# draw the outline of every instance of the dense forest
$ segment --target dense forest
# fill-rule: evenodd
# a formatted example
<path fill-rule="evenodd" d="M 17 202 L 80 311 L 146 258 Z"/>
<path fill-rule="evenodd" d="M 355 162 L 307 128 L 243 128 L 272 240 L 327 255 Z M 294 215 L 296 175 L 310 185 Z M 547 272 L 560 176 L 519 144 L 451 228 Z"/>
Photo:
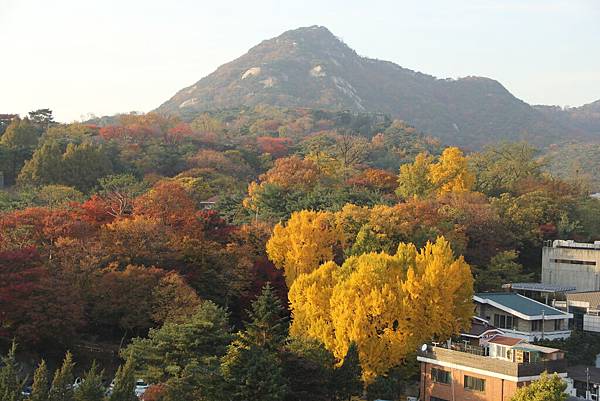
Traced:
<path fill-rule="evenodd" d="M 542 241 L 565 237 L 585 241 L 600 239 L 600 200 L 591 197 L 587 179 L 578 174 L 553 175 L 547 159 L 526 142 L 503 143 L 467 154 L 457 147 L 447 147 L 403 122 L 378 114 L 258 106 L 201 113 L 186 119 L 154 113 L 124 115 L 71 124 L 56 123 L 47 108 L 0 122 L 0 169 L 5 187 L 0 193 L 0 348 L 7 354 L 0 370 L 0 392 L 20 387 L 16 378 L 37 378 L 33 386 L 43 400 L 100 400 L 104 396 L 102 376 L 111 378 L 120 363 L 110 400 L 131 400 L 127 386 L 138 377 L 151 383 L 146 400 L 344 400 L 365 390 L 369 399 L 398 396 L 415 378 L 414 349 L 424 341 L 447 338 L 470 325 L 472 291 L 499 289 L 503 283 L 538 279 Z M 45 396 L 44 390 L 55 391 L 85 372 L 87 386 L 67 389 L 68 395 Z"/>

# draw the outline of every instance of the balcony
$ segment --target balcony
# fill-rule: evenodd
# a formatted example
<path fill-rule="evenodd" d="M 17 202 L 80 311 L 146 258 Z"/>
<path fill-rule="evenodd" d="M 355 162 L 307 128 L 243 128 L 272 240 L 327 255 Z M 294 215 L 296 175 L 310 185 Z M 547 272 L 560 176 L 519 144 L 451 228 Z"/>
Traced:
<path fill-rule="evenodd" d="M 451 349 L 441 346 L 430 347 L 427 351 L 418 351 L 418 357 L 472 368 L 518 378 L 538 375 L 545 371 L 549 373 L 562 373 L 566 372 L 566 362 L 564 359 L 543 361 L 527 363 L 518 363 L 500 359 L 484 356 L 481 347 L 467 346 L 462 345 L 453 345 Z"/>

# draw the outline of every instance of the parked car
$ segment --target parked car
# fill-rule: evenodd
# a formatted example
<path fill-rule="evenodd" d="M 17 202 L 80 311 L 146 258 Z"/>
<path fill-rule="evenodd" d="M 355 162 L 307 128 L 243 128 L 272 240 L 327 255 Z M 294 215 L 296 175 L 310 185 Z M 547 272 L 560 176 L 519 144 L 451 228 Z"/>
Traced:
<path fill-rule="evenodd" d="M 80 377 L 76 377 L 72 387 L 73 389 L 77 389 L 82 384 L 84 380 Z"/>
<path fill-rule="evenodd" d="M 135 388 L 135 393 L 138 398 L 140 398 L 146 391 L 149 387 L 149 384 L 144 381 L 145 380 L 139 379 L 136 381 Z"/>
<path fill-rule="evenodd" d="M 22 394 L 24 398 L 29 398 L 31 396 L 32 388 L 31 386 L 25 386 L 22 391 Z"/>

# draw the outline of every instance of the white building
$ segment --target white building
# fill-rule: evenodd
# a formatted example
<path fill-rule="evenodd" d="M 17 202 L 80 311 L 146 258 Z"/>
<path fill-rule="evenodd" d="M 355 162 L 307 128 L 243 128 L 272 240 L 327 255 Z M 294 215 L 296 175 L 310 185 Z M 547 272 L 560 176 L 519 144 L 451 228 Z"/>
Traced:
<path fill-rule="evenodd" d="M 542 284 L 575 287 L 578 292 L 587 291 L 596 291 L 600 290 L 600 240 L 593 243 L 580 243 L 570 240 L 556 240 L 551 242 L 549 240 L 542 249 Z"/>

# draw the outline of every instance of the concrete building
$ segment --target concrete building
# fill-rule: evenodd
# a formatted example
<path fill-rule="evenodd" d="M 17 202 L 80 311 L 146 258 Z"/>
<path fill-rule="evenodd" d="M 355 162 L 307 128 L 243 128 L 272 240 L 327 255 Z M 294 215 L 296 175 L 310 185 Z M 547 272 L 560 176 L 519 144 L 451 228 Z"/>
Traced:
<path fill-rule="evenodd" d="M 573 315 L 573 323 L 572 325 L 574 329 L 592 332 L 600 332 L 600 291 L 589 291 L 585 292 L 566 293 L 566 300 L 561 302 L 559 301 L 555 302 L 555 306 L 565 310 Z"/>
<path fill-rule="evenodd" d="M 575 287 L 578 292 L 585 291 L 596 291 L 600 290 L 600 240 L 593 243 L 580 243 L 570 240 L 547 241 L 542 249 L 542 284 L 555 285 L 570 287 Z"/>
<path fill-rule="evenodd" d="M 566 377 L 566 365 L 563 353 L 557 349 L 531 345 L 520 339 L 500 336 L 490 340 L 488 346 L 480 347 L 463 344 L 424 345 L 418 353 L 417 359 L 421 365 L 420 400 L 428 401 L 509 401 L 519 387 L 527 385 L 532 381 L 539 379 L 541 372 L 558 373 L 562 378 Z"/>
<path fill-rule="evenodd" d="M 475 311 L 476 316 L 487 321 L 495 327 L 501 330 L 508 336 L 519 338 L 532 342 L 538 339 L 564 339 L 570 337 L 569 320 L 573 315 L 516 293 L 500 292 L 498 293 L 476 293 L 473 298 L 476 306 Z"/>

